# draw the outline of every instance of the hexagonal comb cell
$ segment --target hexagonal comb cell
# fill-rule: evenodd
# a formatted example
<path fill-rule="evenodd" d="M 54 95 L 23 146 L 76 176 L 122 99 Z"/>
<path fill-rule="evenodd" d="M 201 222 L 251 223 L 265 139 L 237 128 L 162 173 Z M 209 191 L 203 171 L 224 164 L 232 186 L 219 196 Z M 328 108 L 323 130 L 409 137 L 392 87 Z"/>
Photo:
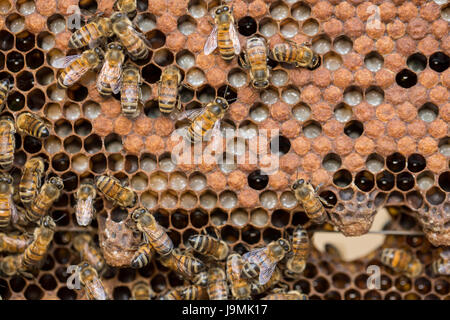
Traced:
<path fill-rule="evenodd" d="M 11 87 L 4 102 L 1 116 L 11 117 L 16 123 L 20 113 L 29 112 L 44 119 L 49 129 L 48 138 L 41 139 L 16 130 L 12 165 L 0 171 L 11 174 L 16 191 L 29 160 L 40 156 L 45 162 L 42 183 L 55 176 L 61 177 L 65 186 L 48 214 L 57 222 L 54 239 L 40 271 L 32 281 L 19 275 L 0 278 L 0 296 L 4 299 L 86 299 L 84 292 L 67 288 L 67 266 L 81 262 L 73 241 L 81 233 L 88 235 L 108 264 L 100 275 L 111 298 L 128 300 L 133 296 L 135 286 L 144 280 L 159 297 L 187 282 L 154 257 L 147 266 L 137 270 L 130 268 L 130 260 L 143 241 L 131 214 L 138 207 L 146 208 L 164 229 L 176 247 L 185 250 L 192 235 L 206 232 L 226 242 L 233 251 L 243 254 L 283 237 L 290 238 L 297 227 L 304 227 L 311 239 L 314 234 L 339 228 L 356 230 L 355 225 L 368 225 L 378 208 L 387 207 L 390 219 L 382 232 L 394 231 L 376 251 L 352 261 L 345 261 L 345 247 L 331 238 L 322 248 L 313 243 L 302 274 L 287 273 L 285 260 L 279 265 L 283 278 L 278 286 L 301 291 L 312 299 L 340 300 L 383 299 L 449 299 L 449 280 L 433 270 L 442 252 L 434 246 L 449 246 L 450 139 L 448 135 L 449 56 L 447 26 L 450 16 L 450 6 L 445 0 L 417 1 L 412 5 L 402 1 L 376 2 L 373 7 L 362 1 L 234 1 L 233 14 L 241 51 L 239 57 L 224 62 L 219 49 L 205 56 L 204 45 L 214 22 L 210 17 L 221 1 L 194 0 L 162 3 L 136 0 L 136 10 L 127 16 L 141 31 L 149 52 L 147 59 L 126 60 L 140 71 L 138 117 L 131 119 L 122 115 L 123 91 L 104 97 L 97 92 L 96 83 L 101 67 L 94 68 L 66 90 L 58 85 L 60 59 L 68 55 L 79 55 L 90 48 L 68 49 L 68 39 L 75 30 L 70 24 L 70 13 L 61 2 L 55 7 L 42 1 L 18 0 L 0 0 L 0 84 L 8 78 Z M 191 120 L 185 116 L 213 101 L 218 96 L 226 98 L 229 106 L 216 134 L 228 129 L 236 135 L 216 140 L 219 150 L 196 153 L 195 144 L 184 160 L 177 152 L 189 143 L 179 139 L 178 131 L 189 128 Z M 101 175 L 106 175 L 136 193 L 136 206 L 125 209 L 98 191 L 91 203 L 95 211 L 90 227 L 78 226 L 76 214 L 81 186 L 95 181 Z M 260 91 L 251 87 L 252 76 L 241 60 L 247 39 L 256 36 L 265 38 L 268 48 L 269 85 Z M 302 44 L 320 58 L 321 64 L 314 71 L 275 61 L 271 50 L 278 43 Z M 175 66 L 180 70 L 181 82 L 177 89 L 181 108 L 166 116 L 159 108 L 160 80 L 164 70 Z M 423 270 L 416 278 L 396 271 L 383 263 L 381 253 L 386 248 L 406 249 L 421 262 Z M 318 205 L 325 207 L 326 223 L 317 226 L 300 197 L 302 193 L 293 187 L 296 180 L 310 183 Z M 85 26 L 89 18 L 102 12 L 108 18 L 114 10 L 112 1 L 75 0 L 81 11 L 81 26 Z M 374 265 L 381 269 L 381 290 L 367 289 L 367 267 Z M 380 13 L 381 27 L 373 27 L 370 13 Z M 201 145 L 208 151 L 212 144 L 205 142 Z M 0 262 L 9 255 L 1 251 Z M 19 195 L 13 197 L 21 209 Z"/>

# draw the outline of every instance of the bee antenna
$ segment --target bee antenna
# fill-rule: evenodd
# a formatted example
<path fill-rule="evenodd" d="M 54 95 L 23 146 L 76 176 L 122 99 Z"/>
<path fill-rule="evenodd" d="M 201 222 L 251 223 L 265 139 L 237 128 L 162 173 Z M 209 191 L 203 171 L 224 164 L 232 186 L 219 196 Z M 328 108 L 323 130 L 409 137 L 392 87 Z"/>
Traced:
<path fill-rule="evenodd" d="M 66 216 L 68 214 L 64 213 L 62 216 L 55 220 L 53 221 L 56 223 Z"/>
<path fill-rule="evenodd" d="M 226 97 L 228 90 L 229 85 L 227 85 L 224 93 L 224 97 L 226 100 Z"/>

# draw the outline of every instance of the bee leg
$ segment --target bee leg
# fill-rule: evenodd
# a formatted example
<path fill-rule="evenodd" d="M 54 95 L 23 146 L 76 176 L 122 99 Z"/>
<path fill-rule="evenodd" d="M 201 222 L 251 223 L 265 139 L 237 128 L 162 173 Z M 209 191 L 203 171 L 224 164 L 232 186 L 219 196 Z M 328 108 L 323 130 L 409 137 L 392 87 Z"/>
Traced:
<path fill-rule="evenodd" d="M 194 89 L 190 84 L 186 83 L 182 84 L 184 85 L 180 85 L 179 90 L 180 92 L 181 87 L 184 87 L 193 91 L 195 91 L 195 87 Z"/>
<path fill-rule="evenodd" d="M 243 68 L 247 69 L 251 68 L 250 67 L 248 60 L 247 54 L 245 51 L 243 54 L 244 58 L 242 58 L 239 54 L 239 61 L 240 61 Z"/>
<path fill-rule="evenodd" d="M 325 199 L 319 196 L 318 198 L 322 203 L 324 205 L 327 207 L 331 208 L 334 206 L 331 204 Z"/>
<path fill-rule="evenodd" d="M 182 107 L 181 100 L 179 96 L 177 98 L 176 109 L 179 111 L 181 111 Z"/>
<path fill-rule="evenodd" d="M 31 279 L 35 278 L 33 274 L 24 269 L 19 269 L 17 273 L 26 278 Z"/>

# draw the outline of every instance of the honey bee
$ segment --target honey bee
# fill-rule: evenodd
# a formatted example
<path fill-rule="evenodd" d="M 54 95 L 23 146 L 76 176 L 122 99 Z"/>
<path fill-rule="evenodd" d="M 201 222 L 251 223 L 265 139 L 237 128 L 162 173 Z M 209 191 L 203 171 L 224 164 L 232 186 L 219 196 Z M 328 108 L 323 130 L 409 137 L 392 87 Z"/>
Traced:
<path fill-rule="evenodd" d="M 38 195 L 34 198 L 32 202 L 29 210 L 26 210 L 26 217 L 28 221 L 34 222 L 45 216 L 56 200 L 60 197 L 61 191 L 64 186 L 62 179 L 58 177 L 52 177 L 46 181 L 42 187 Z"/>
<path fill-rule="evenodd" d="M 123 207 L 132 207 L 136 205 L 137 199 L 136 193 L 128 187 L 123 186 L 117 178 L 105 175 L 101 175 L 96 177 L 95 182 L 97 189 L 105 195 L 107 199 L 111 200 L 117 203 Z"/>
<path fill-rule="evenodd" d="M 24 252 L 27 247 L 32 241 L 32 237 L 29 236 L 25 234 L 15 235 L 11 235 L 3 233 L 0 233 L 0 252 L 16 253 L 20 253 Z"/>
<path fill-rule="evenodd" d="M 216 97 L 214 101 L 207 103 L 205 107 L 198 109 L 193 110 L 189 110 L 183 113 L 180 118 L 187 117 L 191 122 L 191 123 L 187 130 L 187 134 L 186 138 L 193 143 L 201 142 L 210 132 L 217 132 L 220 128 L 220 123 L 229 107 L 229 105 L 226 99 L 221 97 Z"/>
<path fill-rule="evenodd" d="M 450 247 L 445 247 L 440 253 L 440 257 L 433 261 L 431 265 L 431 269 L 434 275 L 450 275 Z"/>
<path fill-rule="evenodd" d="M 95 187 L 91 181 L 81 183 L 79 188 L 76 193 L 75 197 L 77 202 L 75 207 L 75 211 L 77 222 L 80 226 L 88 226 L 92 221 L 93 217 L 95 213 L 95 209 L 93 205 L 94 200 L 96 196 L 96 191 Z"/>
<path fill-rule="evenodd" d="M 208 273 L 207 271 L 203 271 L 199 273 L 198 273 L 193 277 L 192 282 L 196 285 L 204 287 L 206 287 L 208 283 Z"/>
<path fill-rule="evenodd" d="M 41 221 L 40 226 L 36 228 L 34 234 L 34 238 L 32 242 L 26 249 L 23 254 L 21 269 L 25 271 L 32 270 L 41 266 L 48 252 L 48 249 L 53 239 L 54 234 L 56 225 L 53 219 L 49 216 L 45 216 Z"/>
<path fill-rule="evenodd" d="M 296 67 L 305 67 L 310 70 L 314 70 L 320 66 L 321 62 L 320 56 L 315 53 L 305 44 L 300 45 L 292 41 L 288 41 L 287 43 L 276 44 L 271 51 L 271 55 L 275 61 L 295 64 Z"/>
<path fill-rule="evenodd" d="M 139 109 L 139 101 L 141 98 L 141 89 L 140 91 L 141 76 L 139 71 L 134 65 L 128 64 L 124 67 L 122 75 L 121 100 L 122 114 L 130 118 L 134 118 L 138 116 L 140 112 Z"/>
<path fill-rule="evenodd" d="M 176 287 L 178 288 L 174 288 L 168 291 L 167 293 L 160 297 L 160 300 L 183 300 L 183 296 L 181 295 L 181 291 L 185 288 L 181 287 Z"/>
<path fill-rule="evenodd" d="M 21 201 L 27 208 L 36 196 L 41 185 L 41 180 L 45 170 L 45 166 L 44 159 L 40 157 L 33 157 L 28 160 L 25 164 L 23 174 L 20 181 L 19 186 L 19 193 Z"/>
<path fill-rule="evenodd" d="M 5 228 L 9 225 L 13 218 L 13 215 L 17 215 L 17 210 L 14 203 L 12 196 L 13 196 L 13 180 L 10 174 L 6 173 L 0 173 L 0 228 Z"/>
<path fill-rule="evenodd" d="M 259 89 L 264 89 L 268 87 L 269 83 L 270 71 L 269 67 L 267 63 L 268 55 L 268 51 L 265 39 L 255 36 L 248 39 L 246 46 L 246 50 L 244 54 L 244 59 L 240 58 L 242 66 L 247 69 L 250 69 L 250 73 L 251 83 L 254 88 Z"/>
<path fill-rule="evenodd" d="M 308 296 L 307 295 L 302 293 L 298 290 L 292 290 L 288 292 L 287 292 L 283 289 L 273 289 L 273 293 L 269 294 L 261 299 L 262 300 L 308 300 Z"/>
<path fill-rule="evenodd" d="M 22 253 L 17 255 L 9 255 L 5 257 L 4 256 L 0 262 L 0 272 L 5 276 L 10 277 L 15 275 L 20 272 L 23 257 Z"/>
<path fill-rule="evenodd" d="M 242 278 L 241 274 L 243 268 L 244 262 L 241 256 L 237 253 L 233 253 L 228 256 L 226 264 L 226 268 L 227 276 L 230 282 L 232 296 L 237 299 L 249 299 L 251 292 L 251 287 L 247 279 Z"/>
<path fill-rule="evenodd" d="M 243 276 L 248 278 L 252 278 L 259 274 L 259 284 L 263 285 L 270 280 L 278 262 L 281 261 L 290 250 L 290 245 L 288 241 L 282 238 L 281 238 L 276 241 L 269 243 L 266 247 L 255 249 L 243 255 L 244 265 L 242 272 Z"/>
<path fill-rule="evenodd" d="M 188 240 L 193 249 L 198 252 L 204 255 L 210 256 L 217 260 L 225 260 L 230 252 L 229 248 L 226 242 L 208 235 L 191 235 Z"/>
<path fill-rule="evenodd" d="M 82 261 L 86 261 L 98 271 L 96 272 L 101 272 L 105 268 L 106 264 L 105 260 L 100 251 L 94 243 L 92 236 L 86 233 L 82 233 L 74 237 L 73 242 L 73 246 L 76 251 L 80 254 Z"/>
<path fill-rule="evenodd" d="M 390 248 L 386 248 L 382 250 L 381 257 L 381 262 L 395 271 L 401 273 L 405 273 L 407 276 L 414 277 L 418 276 L 422 271 L 423 267 L 421 263 L 417 258 L 412 256 L 409 252 L 401 249 Z"/>
<path fill-rule="evenodd" d="M 139 269 L 145 267 L 151 260 L 154 255 L 154 251 L 150 244 L 144 243 L 146 244 L 141 245 L 134 255 L 131 261 L 131 267 L 134 268 Z"/>
<path fill-rule="evenodd" d="M 261 285 L 257 282 L 253 281 L 251 284 L 251 294 L 254 295 L 262 294 L 263 293 L 271 288 L 281 281 L 282 277 L 282 274 L 279 268 L 277 267 L 274 271 L 272 275 L 272 276 L 268 282 L 262 285 Z"/>
<path fill-rule="evenodd" d="M 14 159 L 15 137 L 14 135 L 16 131 L 15 126 L 13 120 L 9 117 L 1 117 L 0 120 L 0 167 L 5 168 L 9 168 L 13 163 Z"/>
<path fill-rule="evenodd" d="M 206 288 L 199 286 L 195 285 L 191 285 L 185 287 L 180 290 L 180 294 L 183 298 L 185 300 L 206 300 L 208 297 Z"/>
<path fill-rule="evenodd" d="M 314 189 L 310 182 L 307 182 L 303 179 L 299 179 L 292 185 L 292 189 L 297 199 L 302 205 L 308 217 L 316 223 L 320 224 L 324 223 L 327 218 L 327 214 L 323 204 L 328 204 L 324 199 L 317 195 L 318 188 Z"/>
<path fill-rule="evenodd" d="M 174 246 L 172 241 L 162 226 L 158 224 L 154 217 L 147 209 L 143 208 L 137 208 L 132 214 L 132 218 L 135 222 L 139 230 L 143 233 L 144 237 L 148 243 L 152 246 L 154 250 L 163 256 L 168 254 L 173 250 Z"/>
<path fill-rule="evenodd" d="M 85 289 L 86 295 L 90 300 L 110 300 L 107 293 L 102 282 L 99 277 L 96 269 L 91 266 L 87 262 L 83 262 L 78 266 L 80 267 L 79 278 L 81 283 Z"/>
<path fill-rule="evenodd" d="M 131 58 L 134 60 L 146 59 L 149 54 L 149 50 L 144 37 L 139 32 L 135 30 L 132 23 L 129 19 L 125 13 L 116 12 L 111 18 L 113 31 L 120 40 L 120 41 L 126 49 Z"/>
<path fill-rule="evenodd" d="M 431 269 L 434 275 L 450 275 L 450 260 L 448 259 L 443 259 L 442 257 L 433 261 L 431 265 Z"/>
<path fill-rule="evenodd" d="M 171 113 L 176 106 L 179 111 L 181 108 L 181 103 L 178 96 L 178 92 L 179 88 L 182 78 L 180 71 L 176 66 L 169 66 L 163 70 L 160 79 L 158 87 L 158 95 L 159 109 L 161 113 L 167 114 Z"/>
<path fill-rule="evenodd" d="M 88 21 L 88 23 L 73 33 L 69 41 L 69 47 L 75 49 L 87 46 L 89 45 L 91 48 L 95 47 L 102 38 L 106 38 L 111 37 L 113 33 L 110 19 L 105 17 L 100 16 Z"/>
<path fill-rule="evenodd" d="M 215 23 L 214 27 L 204 46 L 204 54 L 207 55 L 211 54 L 217 47 L 222 58 L 227 61 L 232 60 L 235 54 L 238 55 L 241 50 L 239 39 L 234 23 L 233 12 L 233 8 L 226 5 L 221 5 L 215 9 L 213 16 Z"/>
<path fill-rule="evenodd" d="M 84 51 L 82 54 L 69 56 L 58 59 L 54 62 L 54 66 L 58 68 L 62 69 L 58 76 L 57 83 L 62 88 L 66 88 L 71 86 L 80 80 L 80 78 L 90 70 L 94 69 L 101 65 L 104 58 L 104 54 L 103 50 L 99 47 Z"/>
<path fill-rule="evenodd" d="M 307 258 L 309 254 L 310 246 L 308 234 L 306 230 L 299 224 L 293 231 L 292 244 L 292 255 L 287 261 L 286 266 L 289 271 L 297 274 L 302 273 L 305 268 Z"/>
<path fill-rule="evenodd" d="M 134 285 L 132 289 L 132 300 L 150 300 L 155 297 L 155 294 L 148 283 L 143 281 L 140 281 L 135 284 Z"/>
<path fill-rule="evenodd" d="M 30 135 L 36 138 L 47 138 L 50 133 L 50 128 L 44 120 L 37 116 L 29 112 L 24 112 L 19 115 L 16 120 L 17 128 L 20 133 Z"/>
<path fill-rule="evenodd" d="M 11 85 L 10 80 L 7 78 L 5 78 L 0 81 L 0 111 L 3 110 L 5 102 L 6 102 L 7 98 L 12 86 Z"/>
<path fill-rule="evenodd" d="M 214 267 L 208 270 L 208 283 L 207 292 L 210 300 L 228 300 L 228 287 L 226 279 L 226 275 L 223 269 L 216 267 Z"/>
<path fill-rule="evenodd" d="M 185 278 L 190 279 L 196 274 L 204 270 L 205 266 L 203 262 L 199 260 L 188 254 L 184 254 L 178 249 L 173 249 L 170 254 L 165 255 L 160 257 L 160 261 L 162 265 L 175 271 L 183 275 Z"/>
<path fill-rule="evenodd" d="M 136 10 L 137 6 L 136 0 L 116 0 L 114 7 L 117 11 L 128 13 L 134 12 Z"/>
<path fill-rule="evenodd" d="M 109 95 L 113 93 L 115 94 L 119 93 L 121 85 L 122 66 L 125 58 L 122 45 L 117 42 L 113 42 L 108 44 L 104 62 L 101 70 L 97 77 L 97 81 L 96 83 L 97 89 L 101 95 Z"/>

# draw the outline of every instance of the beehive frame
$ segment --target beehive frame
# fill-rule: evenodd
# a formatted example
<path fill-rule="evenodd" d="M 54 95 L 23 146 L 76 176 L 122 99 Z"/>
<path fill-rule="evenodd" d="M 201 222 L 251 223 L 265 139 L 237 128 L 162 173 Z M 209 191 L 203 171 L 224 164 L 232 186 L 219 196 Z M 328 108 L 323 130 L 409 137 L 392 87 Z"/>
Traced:
<path fill-rule="evenodd" d="M 190 0 L 139 0 L 135 21 L 151 42 L 151 57 L 137 63 L 142 73 L 143 110 L 137 119 L 129 120 L 121 115 L 118 96 L 105 99 L 96 91 L 93 71 L 68 90 L 57 89 L 54 59 L 77 52 L 66 47 L 71 33 L 67 26 L 71 5 L 78 6 L 78 1 L 36 0 L 0 0 L 0 76 L 14 80 L 15 87 L 9 96 L 3 113 L 15 116 L 24 111 L 31 111 L 49 120 L 52 126 L 51 136 L 44 141 L 17 135 L 14 168 L 10 170 L 17 184 L 24 163 L 31 156 L 40 155 L 48 160 L 48 172 L 61 176 L 65 183 L 64 193 L 51 212 L 58 226 L 51 252 L 37 279 L 30 281 L 17 277 L 0 279 L 0 294 L 6 299 L 85 299 L 83 291 L 67 290 L 67 266 L 79 260 L 71 246 L 72 234 L 84 230 L 76 224 L 73 213 L 74 193 L 82 179 L 106 173 L 128 181 L 138 194 L 140 203 L 153 211 L 161 224 L 168 228 L 175 244 L 182 247 L 187 238 L 205 227 L 214 226 L 233 249 L 252 248 L 279 237 L 283 231 L 301 223 L 313 229 L 289 188 L 297 177 L 309 178 L 315 186 L 322 183 L 323 196 L 333 204 L 332 222 L 342 227 L 342 217 L 363 199 L 372 195 L 378 206 L 409 206 L 411 217 L 397 216 L 393 227 L 424 230 L 434 245 L 449 245 L 450 175 L 448 122 L 450 118 L 449 90 L 450 69 L 437 73 L 428 62 L 435 52 L 450 54 L 448 27 L 450 5 L 441 0 L 429 1 L 293 1 L 233 0 L 234 14 L 242 45 L 251 34 L 265 37 L 271 46 L 286 39 L 301 43 L 311 41 L 312 48 L 322 56 L 322 66 L 314 71 L 298 69 L 271 61 L 272 73 L 270 88 L 260 92 L 250 87 L 248 75 L 235 58 L 229 65 L 216 54 L 205 56 L 202 52 L 204 43 L 212 28 L 212 20 L 208 12 L 218 5 L 218 1 Z M 279 160 L 279 169 L 268 177 L 267 185 L 259 191 L 248 177 L 257 170 L 264 170 L 264 158 L 257 164 L 246 162 L 229 165 L 174 163 L 170 159 L 174 145 L 170 134 L 184 123 L 160 115 L 157 106 L 157 84 L 162 68 L 174 64 L 182 70 L 185 86 L 180 93 L 184 109 L 195 108 L 227 90 L 238 99 L 230 106 L 225 127 L 241 130 L 235 144 L 247 146 L 260 129 L 274 134 L 258 142 L 258 150 L 269 150 L 275 138 L 280 144 L 280 155 L 266 154 Z M 355 263 L 330 263 L 331 258 L 314 251 L 303 275 L 295 279 L 284 279 L 293 288 L 300 288 L 312 298 L 329 299 L 449 299 L 449 277 L 432 277 L 428 270 L 416 279 L 410 279 L 382 267 L 382 290 L 367 290 L 365 268 L 370 264 L 382 265 L 375 254 Z M 106 287 L 114 299 L 128 299 L 132 285 L 142 279 L 149 281 L 155 293 L 163 293 L 169 288 L 184 282 L 154 260 L 149 267 L 138 271 L 128 268 L 112 268 L 103 276 Z M 388 237 L 385 246 L 410 247 L 427 267 L 438 254 L 424 236 Z M 86 229 L 104 241 L 103 224 L 128 220 L 128 213 L 99 198 L 96 204 L 99 220 Z M 111 15 L 114 0 L 86 0 L 79 3 L 84 17 L 100 12 Z M 402 69 L 412 69 L 417 75 L 417 84 L 408 89 L 397 85 L 396 76 Z M 426 216 L 431 213 L 436 219 L 432 226 Z"/>

